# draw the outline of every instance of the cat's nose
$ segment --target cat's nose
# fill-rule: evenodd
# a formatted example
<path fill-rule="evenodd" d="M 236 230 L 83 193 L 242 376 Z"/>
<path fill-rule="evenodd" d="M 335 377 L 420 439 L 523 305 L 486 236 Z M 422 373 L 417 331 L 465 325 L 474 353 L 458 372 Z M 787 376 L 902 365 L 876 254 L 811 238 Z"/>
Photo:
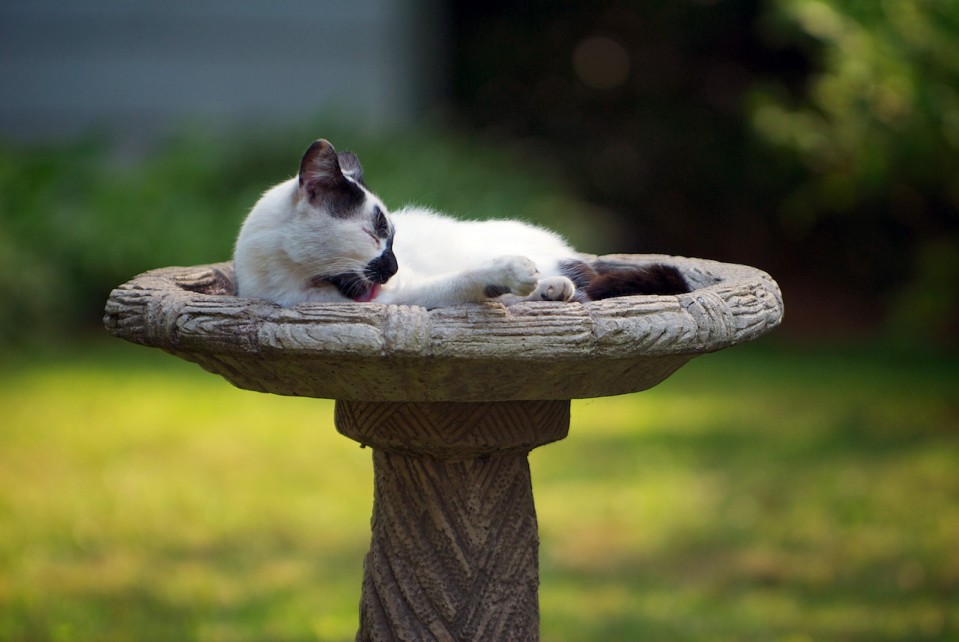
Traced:
<path fill-rule="evenodd" d="M 391 249 L 387 249 L 378 257 L 369 263 L 366 268 L 367 277 L 374 282 L 382 284 L 387 282 L 396 272 L 398 268 L 396 258 Z"/>

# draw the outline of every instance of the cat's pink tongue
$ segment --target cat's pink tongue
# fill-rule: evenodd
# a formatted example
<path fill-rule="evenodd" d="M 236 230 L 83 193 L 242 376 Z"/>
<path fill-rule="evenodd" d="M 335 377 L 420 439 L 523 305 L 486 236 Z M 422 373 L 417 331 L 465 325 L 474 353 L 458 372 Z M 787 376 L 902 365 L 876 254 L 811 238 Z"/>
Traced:
<path fill-rule="evenodd" d="M 359 302 L 363 303 L 370 302 L 378 295 L 380 289 L 380 285 L 374 283 L 370 289 L 364 294 L 354 299 L 355 302 Z"/>

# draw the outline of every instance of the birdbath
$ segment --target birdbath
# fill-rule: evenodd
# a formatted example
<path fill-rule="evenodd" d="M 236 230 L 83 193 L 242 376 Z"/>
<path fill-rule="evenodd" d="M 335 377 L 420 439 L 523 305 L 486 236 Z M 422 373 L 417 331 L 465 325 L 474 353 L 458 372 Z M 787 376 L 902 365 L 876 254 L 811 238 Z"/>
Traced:
<path fill-rule="evenodd" d="M 693 290 L 676 296 L 632 296 L 587 303 L 525 302 L 506 307 L 495 302 L 432 309 L 367 303 L 306 304 L 291 308 L 236 297 L 231 263 L 160 269 L 141 274 L 112 292 L 106 306 L 105 326 L 115 336 L 164 350 L 222 376 L 239 388 L 277 394 L 336 399 L 335 422 L 338 432 L 372 449 L 375 478 L 371 543 L 364 567 L 358 640 L 537 640 L 539 627 L 537 527 L 527 455 L 534 448 L 566 437 L 571 399 L 632 393 L 657 385 L 693 357 L 757 338 L 779 325 L 784 307 L 778 286 L 768 274 L 751 267 L 699 259 L 646 255 L 609 255 L 602 261 L 626 264 L 661 262 L 678 267 Z"/>

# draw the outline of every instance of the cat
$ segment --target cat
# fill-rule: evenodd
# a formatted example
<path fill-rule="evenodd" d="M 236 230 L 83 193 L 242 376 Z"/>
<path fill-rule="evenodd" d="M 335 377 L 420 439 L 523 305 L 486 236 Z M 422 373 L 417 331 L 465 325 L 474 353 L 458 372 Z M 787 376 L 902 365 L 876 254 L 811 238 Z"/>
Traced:
<path fill-rule="evenodd" d="M 367 188 L 359 159 L 351 152 L 339 152 L 325 139 L 315 141 L 303 154 L 297 176 L 266 191 L 245 219 L 235 245 L 234 266 L 239 296 L 267 300 L 285 307 L 307 302 L 351 301 L 409 305 L 431 308 L 493 299 L 508 304 L 526 300 L 583 301 L 635 294 L 675 294 L 690 291 L 683 277 L 674 267 L 660 264 L 628 268 L 584 261 L 557 233 L 517 220 L 459 221 L 428 209 L 409 207 L 392 212 Z"/>

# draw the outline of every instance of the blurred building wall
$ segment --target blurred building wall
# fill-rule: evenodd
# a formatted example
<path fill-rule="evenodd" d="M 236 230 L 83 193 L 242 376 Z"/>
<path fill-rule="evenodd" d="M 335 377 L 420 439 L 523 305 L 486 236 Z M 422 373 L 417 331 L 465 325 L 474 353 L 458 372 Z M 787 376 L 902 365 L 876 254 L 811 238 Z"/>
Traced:
<path fill-rule="evenodd" d="M 439 17 L 430 0 L 274 0 L 267 2 L 237 2 L 222 0 L 3 0 L 0 4 L 0 137 L 26 141 L 75 135 L 95 127 L 122 134 L 154 134 L 186 122 L 196 125 L 273 125 L 324 115 L 340 116 L 362 127 L 398 126 L 414 121 L 441 91 Z"/>

